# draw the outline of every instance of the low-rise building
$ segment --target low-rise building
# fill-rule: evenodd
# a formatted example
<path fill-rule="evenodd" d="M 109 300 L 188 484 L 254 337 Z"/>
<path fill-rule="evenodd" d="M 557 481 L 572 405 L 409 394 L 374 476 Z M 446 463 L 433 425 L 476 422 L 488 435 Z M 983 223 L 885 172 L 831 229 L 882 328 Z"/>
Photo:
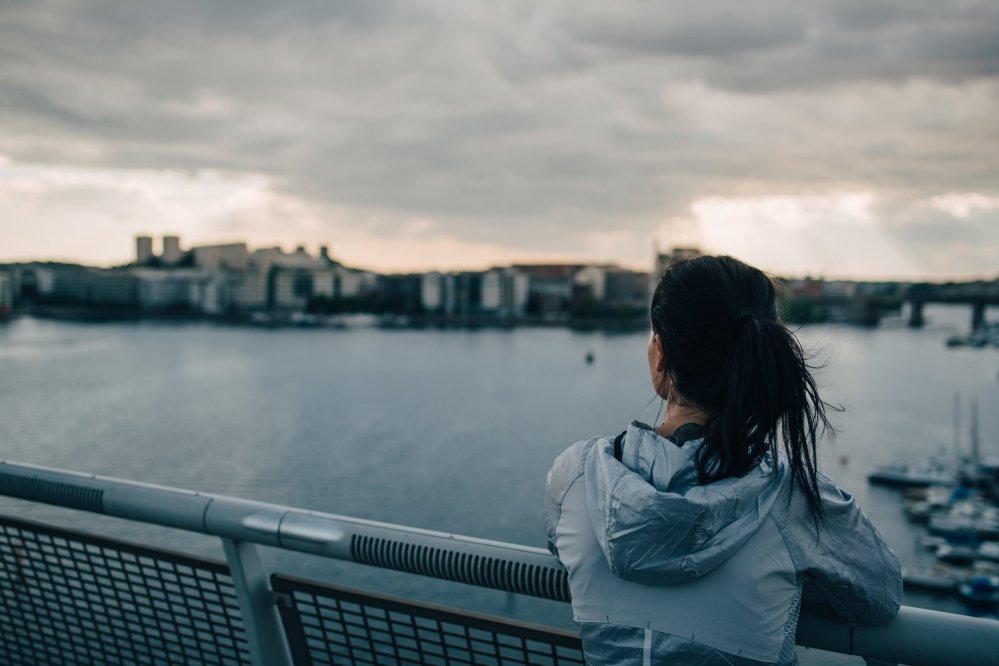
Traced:
<path fill-rule="evenodd" d="M 626 270 L 615 266 L 587 266 L 578 271 L 574 278 L 573 301 L 572 306 L 574 314 L 578 316 L 604 316 L 612 314 L 618 316 L 632 312 L 636 313 L 646 308 L 650 299 L 650 277 L 649 273 Z"/>
<path fill-rule="evenodd" d="M 376 311 L 409 315 L 423 312 L 423 308 L 421 300 L 422 288 L 422 274 L 398 274 L 396 275 L 379 275 L 377 281 L 377 301 Z"/>
<path fill-rule="evenodd" d="M 650 303 L 651 295 L 649 288 L 650 278 L 650 273 L 621 269 L 606 270 L 604 276 L 603 302 L 610 307 L 621 307 L 644 308 Z"/>
<path fill-rule="evenodd" d="M 332 291 L 332 277 L 328 269 L 295 268 L 276 266 L 271 269 L 270 277 L 269 304 L 270 309 L 289 311 L 305 311 L 312 300 L 317 297 L 324 296 L 329 297 Z"/>
<path fill-rule="evenodd" d="M 605 267 L 599 266 L 588 266 L 583 268 L 575 274 L 573 281 L 574 289 L 574 293 L 584 290 L 589 298 L 596 302 L 600 302 L 604 300 L 606 285 L 607 271 Z"/>
<path fill-rule="evenodd" d="M 823 284 L 823 296 L 827 299 L 835 300 L 839 299 L 843 300 L 852 299 L 858 296 L 859 283 L 844 281 L 825 281 Z"/>
<path fill-rule="evenodd" d="M 378 276 L 372 272 L 349 268 L 341 266 L 336 266 L 333 271 L 334 279 L 333 293 L 335 298 L 358 298 L 370 293 L 377 287 Z"/>
<path fill-rule="evenodd" d="M 822 298 L 824 293 L 824 285 L 822 281 L 811 278 L 804 278 L 800 279 L 790 279 L 783 282 L 783 293 L 786 298 L 806 299 L 817 300 Z"/>
<path fill-rule="evenodd" d="M 576 274 L 587 266 L 576 264 L 519 264 L 511 267 L 528 278 L 528 291 L 526 309 L 527 314 L 537 315 L 547 318 L 557 318 L 568 314 L 572 300 Z"/>
<path fill-rule="evenodd" d="M 430 314 L 451 315 L 478 313 L 481 294 L 481 276 L 476 273 L 440 273 L 434 272 L 421 275 L 421 304 L 424 311 Z"/>
<path fill-rule="evenodd" d="M 49 305 L 76 306 L 110 309 L 128 309 L 138 307 L 137 279 L 126 269 L 100 269 L 68 264 L 34 264 L 26 267 L 22 272 L 22 288 L 36 303 Z"/>
<path fill-rule="evenodd" d="M 250 256 L 246 243 L 233 243 L 198 246 L 191 248 L 194 266 L 207 271 L 217 271 L 242 270 L 246 269 Z"/>
<path fill-rule="evenodd" d="M 511 268 L 495 268 L 484 272 L 428 273 L 420 275 L 420 300 L 423 311 L 429 314 L 452 316 L 464 316 L 505 318 L 523 315 L 527 306 L 529 284 L 527 276 Z"/>
<path fill-rule="evenodd" d="M 10 272 L 0 270 L 0 317 L 10 314 L 13 308 L 14 297 L 13 280 Z"/>
<path fill-rule="evenodd" d="M 660 252 L 656 254 L 655 269 L 651 279 L 657 283 L 660 278 L 667 268 L 678 262 L 695 258 L 702 255 L 701 249 L 694 247 L 673 247 L 667 252 Z"/>
<path fill-rule="evenodd" d="M 182 313 L 218 315 L 228 312 L 232 300 L 229 280 L 226 275 L 194 269 L 159 270 L 143 269 L 133 269 L 132 273 L 138 281 L 138 296 L 139 304 L 143 311 L 153 313 Z"/>
<path fill-rule="evenodd" d="M 230 288 L 231 302 L 233 309 L 240 312 L 253 312 L 267 309 L 269 300 L 269 274 L 253 266 L 244 270 L 228 272 Z"/>
<path fill-rule="evenodd" d="M 430 313 L 444 312 L 446 305 L 448 286 L 448 275 L 437 272 L 432 272 L 423 274 L 419 276 L 420 284 L 420 302 L 423 310 Z"/>
<path fill-rule="evenodd" d="M 529 291 L 529 277 L 513 268 L 494 268 L 483 274 L 481 285 L 481 308 L 484 313 L 493 314 L 499 317 L 520 317 L 524 315 L 526 310 Z"/>
<path fill-rule="evenodd" d="M 328 253 L 317 258 L 309 255 L 303 246 L 298 246 L 294 253 L 286 253 L 280 248 L 268 248 L 254 253 L 257 266 L 268 273 L 268 308 L 287 311 L 305 311 L 314 298 L 334 298 L 336 285 L 335 264 L 328 257 Z"/>

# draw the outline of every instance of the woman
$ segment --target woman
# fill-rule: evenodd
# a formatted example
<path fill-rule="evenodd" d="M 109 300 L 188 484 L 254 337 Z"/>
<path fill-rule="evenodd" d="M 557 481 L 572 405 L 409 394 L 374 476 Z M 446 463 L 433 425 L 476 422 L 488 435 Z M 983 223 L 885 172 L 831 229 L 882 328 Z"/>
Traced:
<path fill-rule="evenodd" d="M 653 295 L 648 357 L 653 386 L 665 402 L 664 420 L 655 428 L 636 422 L 617 438 L 596 438 L 575 444 L 559 456 L 548 475 L 544 520 L 550 545 L 568 570 L 574 616 L 580 624 L 585 654 L 590 664 L 796 664 L 794 641 L 800 604 L 855 624 L 884 624 L 897 614 L 901 597 L 901 575 L 897 559 L 853 500 L 816 469 L 816 440 L 829 422 L 799 342 L 778 319 L 774 286 L 762 272 L 730 257 L 701 257 L 673 265 L 664 273 Z"/>

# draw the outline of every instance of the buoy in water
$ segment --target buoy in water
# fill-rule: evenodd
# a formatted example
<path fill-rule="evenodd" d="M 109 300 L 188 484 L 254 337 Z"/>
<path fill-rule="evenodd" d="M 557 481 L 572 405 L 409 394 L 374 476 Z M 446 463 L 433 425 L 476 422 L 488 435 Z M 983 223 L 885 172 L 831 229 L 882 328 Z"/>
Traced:
<path fill-rule="evenodd" d="M 587 352 L 585 359 L 586 364 L 591 364 L 594 362 L 595 356 L 593 352 Z"/>

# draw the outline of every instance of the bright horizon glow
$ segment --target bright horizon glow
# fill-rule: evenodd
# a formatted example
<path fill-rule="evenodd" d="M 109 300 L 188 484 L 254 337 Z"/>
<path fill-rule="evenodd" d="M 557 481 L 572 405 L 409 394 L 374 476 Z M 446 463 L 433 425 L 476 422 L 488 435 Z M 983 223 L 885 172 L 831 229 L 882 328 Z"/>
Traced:
<path fill-rule="evenodd" d="M 879 280 L 918 275 L 918 270 L 912 260 L 899 250 L 878 224 L 872 211 L 876 198 L 872 192 L 860 191 L 803 196 L 777 195 L 737 198 L 708 197 L 694 202 L 691 209 L 705 244 L 720 253 L 731 254 L 773 273 L 801 276 L 836 276 L 864 275 L 866 279 Z"/>
<path fill-rule="evenodd" d="M 279 181 L 262 174 L 227 173 L 215 170 L 135 170 L 17 163 L 0 155 L 0 205 L 5 213 L 0 261 L 65 261 L 96 265 L 121 265 L 133 260 L 135 235 L 179 235 L 183 247 L 245 241 L 251 249 L 279 246 L 287 250 L 303 244 L 315 255 L 320 245 L 328 245 L 335 259 L 348 265 L 384 273 L 474 270 L 520 263 L 580 263 L 615 264 L 635 270 L 650 270 L 653 241 L 663 250 L 693 244 L 708 253 L 731 254 L 776 275 L 866 280 L 991 279 L 996 275 L 966 274 L 920 274 L 916 263 L 894 244 L 876 218 L 877 195 L 870 191 L 842 191 L 819 195 L 776 194 L 745 197 L 705 196 L 691 203 L 688 218 L 673 218 L 659 225 L 659 232 L 648 239 L 628 230 L 591 232 L 582 238 L 584 251 L 573 253 L 531 250 L 494 243 L 465 240 L 444 232 L 436 219 L 426 216 L 400 219 L 399 213 L 318 206 L 281 191 Z M 963 220 L 978 211 L 999 210 L 999 199 L 976 193 L 945 192 L 926 200 L 925 206 Z M 393 216 L 397 234 L 378 236 L 383 216 Z M 647 263 L 634 260 L 636 256 L 648 257 Z"/>

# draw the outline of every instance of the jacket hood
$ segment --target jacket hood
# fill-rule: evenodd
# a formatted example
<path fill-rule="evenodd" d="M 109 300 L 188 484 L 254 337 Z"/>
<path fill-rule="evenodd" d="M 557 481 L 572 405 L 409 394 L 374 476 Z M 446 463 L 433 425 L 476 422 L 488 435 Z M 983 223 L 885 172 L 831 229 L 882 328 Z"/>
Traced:
<path fill-rule="evenodd" d="M 591 521 L 598 541 L 614 573 L 628 580 L 655 585 L 669 585 L 691 580 L 709 572 L 729 558 L 757 531 L 787 484 L 789 476 L 786 464 L 767 458 L 743 477 L 732 477 L 706 485 L 698 485 L 695 456 L 704 439 L 691 440 L 679 446 L 661 436 L 649 426 L 636 421 L 626 431 L 620 461 L 615 458 L 611 439 L 600 440 L 588 451 L 585 461 L 586 496 Z"/>

